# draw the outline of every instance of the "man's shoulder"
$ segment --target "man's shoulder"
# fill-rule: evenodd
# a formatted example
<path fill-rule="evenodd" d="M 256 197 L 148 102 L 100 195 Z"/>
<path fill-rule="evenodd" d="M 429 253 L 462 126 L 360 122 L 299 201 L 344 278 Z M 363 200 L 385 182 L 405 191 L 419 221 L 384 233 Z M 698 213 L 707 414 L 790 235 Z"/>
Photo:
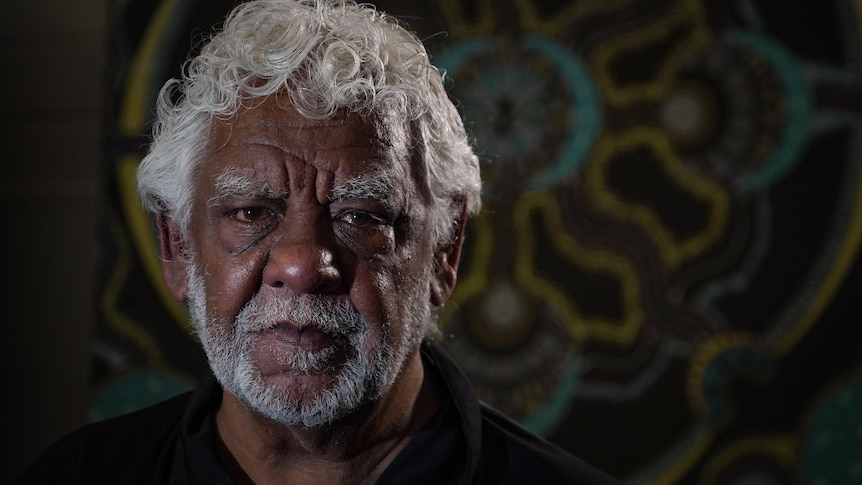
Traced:
<path fill-rule="evenodd" d="M 99 483 L 98 476 L 110 477 L 117 470 L 131 471 L 143 468 L 154 467 L 171 447 L 172 441 L 176 439 L 182 417 L 191 393 L 185 393 L 139 410 L 82 426 L 58 440 L 40 455 L 16 483 L 60 483 L 54 480 L 61 479 L 63 483 Z"/>
<path fill-rule="evenodd" d="M 520 483 L 523 479 L 542 483 L 601 484 L 619 484 L 617 480 L 530 431 L 489 406 L 481 403 L 482 429 L 482 456 L 488 458 L 482 460 L 485 464 L 482 473 L 484 482 L 507 483 Z M 506 467 L 499 467 L 501 457 L 505 457 Z"/>
<path fill-rule="evenodd" d="M 474 462 L 476 479 L 473 483 L 517 484 L 527 483 L 582 484 L 619 484 L 613 478 L 523 427 L 498 411 L 477 400 L 471 384 L 455 362 L 437 342 L 427 341 L 423 345 L 423 355 L 437 372 L 462 421 L 462 429 L 469 450 L 478 462 Z"/>

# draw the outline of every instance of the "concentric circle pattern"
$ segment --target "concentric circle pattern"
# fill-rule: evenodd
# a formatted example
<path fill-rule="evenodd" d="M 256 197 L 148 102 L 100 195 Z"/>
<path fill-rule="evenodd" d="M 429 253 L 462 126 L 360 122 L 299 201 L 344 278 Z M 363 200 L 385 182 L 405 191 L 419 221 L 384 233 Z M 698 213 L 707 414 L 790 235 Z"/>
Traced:
<path fill-rule="evenodd" d="M 469 222 L 457 291 L 439 313 L 446 345 L 473 382 L 480 397 L 570 451 L 630 483 L 765 484 L 806 483 L 862 483 L 859 371 L 862 366 L 862 269 L 857 261 L 862 231 L 862 14 L 859 1 L 721 2 L 682 0 L 667 2 L 502 0 L 424 1 L 379 1 L 379 8 L 401 16 L 426 41 L 433 61 L 441 68 L 480 155 L 485 183 L 483 213 Z M 182 308 L 163 290 L 151 223 L 134 195 L 133 171 L 140 158 L 156 90 L 169 77 L 176 76 L 190 38 L 217 23 L 234 2 L 193 0 L 126 1 L 115 19 L 108 113 L 108 175 L 115 190 L 108 195 L 104 241 L 107 255 L 94 356 L 103 403 L 112 409 L 115 396 L 133 396 L 118 377 L 143 369 L 199 376 L 207 367 L 187 330 Z"/>

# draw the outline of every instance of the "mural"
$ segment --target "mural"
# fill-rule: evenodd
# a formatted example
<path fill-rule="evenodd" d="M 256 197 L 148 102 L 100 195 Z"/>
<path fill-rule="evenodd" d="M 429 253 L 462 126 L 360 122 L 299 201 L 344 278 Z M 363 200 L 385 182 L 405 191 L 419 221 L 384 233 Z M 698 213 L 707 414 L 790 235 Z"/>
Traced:
<path fill-rule="evenodd" d="M 408 23 L 426 42 L 437 65 L 446 70 L 451 97 L 457 100 L 483 160 L 484 209 L 471 223 L 457 291 L 440 315 L 448 349 L 471 378 L 482 398 L 551 440 L 629 483 L 862 483 L 862 312 L 854 306 L 862 290 L 862 267 L 856 260 L 862 234 L 862 1 L 629 1 L 454 0 L 374 3 Z M 100 325 L 94 340 L 93 420 L 133 409 L 192 387 L 207 365 L 187 327 L 184 310 L 163 291 L 152 224 L 134 193 L 133 172 L 144 151 L 154 96 L 165 79 L 175 76 L 186 53 L 234 3 L 194 0 L 128 0 L 113 4 L 106 129 L 104 240 Z"/>

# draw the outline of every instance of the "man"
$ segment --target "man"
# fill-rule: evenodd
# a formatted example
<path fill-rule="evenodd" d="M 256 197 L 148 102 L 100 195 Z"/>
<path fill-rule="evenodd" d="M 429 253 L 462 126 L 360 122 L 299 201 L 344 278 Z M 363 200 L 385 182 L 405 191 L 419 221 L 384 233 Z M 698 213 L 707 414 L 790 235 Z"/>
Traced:
<path fill-rule="evenodd" d="M 69 483 L 289 483 L 293 484 L 450 483 L 604 483 L 612 480 L 478 403 L 464 377 L 434 343 L 434 308 L 444 304 L 454 289 L 466 219 L 480 207 L 480 171 L 461 122 L 420 42 L 386 15 L 355 4 L 266 0 L 242 5 L 230 15 L 223 28 L 188 66 L 182 80 L 169 82 L 162 90 L 151 149 L 138 171 L 140 193 L 159 226 L 165 283 L 175 298 L 188 303 L 191 320 L 214 373 L 197 390 L 142 411 L 85 427 L 54 446 L 34 464 L 21 481 Z"/>

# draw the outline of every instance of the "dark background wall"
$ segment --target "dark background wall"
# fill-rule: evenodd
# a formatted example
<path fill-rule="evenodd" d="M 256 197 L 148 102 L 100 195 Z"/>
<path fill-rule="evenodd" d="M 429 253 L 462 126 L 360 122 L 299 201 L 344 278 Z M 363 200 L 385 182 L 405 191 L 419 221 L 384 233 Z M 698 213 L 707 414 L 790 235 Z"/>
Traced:
<path fill-rule="evenodd" d="M 409 22 L 453 80 L 450 85 L 484 160 L 485 211 L 471 223 L 458 291 L 442 316 L 447 346 L 473 380 L 483 398 L 559 444 L 631 483 L 848 483 L 862 479 L 862 318 L 855 302 L 862 292 L 858 252 L 862 231 L 861 16 L 858 2 L 674 1 L 616 2 L 477 1 L 376 2 Z M 131 173 L 144 147 L 152 97 L 165 78 L 174 75 L 193 39 L 221 19 L 231 1 L 140 1 L 21 6 L 21 17 L 4 17 L 3 59 L 21 73 L 5 77 L 2 183 L 9 213 L 4 288 L 12 332 L 3 350 L 13 377 L 5 423 L 21 441 L 8 457 L 13 474 L 49 441 L 79 423 L 124 412 L 191 387 L 205 367 L 198 348 L 186 332 L 183 311 L 160 290 L 151 226 L 133 194 Z"/>
<path fill-rule="evenodd" d="M 4 208 L 2 280 L 3 335 L 0 356 L 4 371 L 2 428 L 8 438 L 0 465 L 0 483 L 7 483 L 48 443 L 86 420 L 90 394 L 90 340 L 96 312 L 94 293 L 97 249 L 96 223 L 100 192 L 100 160 L 104 157 L 99 137 L 104 97 L 103 62 L 105 56 L 106 2 L 99 0 L 51 0 L 44 2 L 5 2 L 0 20 L 0 90 L 3 94 L 0 112 L 0 199 Z"/>

